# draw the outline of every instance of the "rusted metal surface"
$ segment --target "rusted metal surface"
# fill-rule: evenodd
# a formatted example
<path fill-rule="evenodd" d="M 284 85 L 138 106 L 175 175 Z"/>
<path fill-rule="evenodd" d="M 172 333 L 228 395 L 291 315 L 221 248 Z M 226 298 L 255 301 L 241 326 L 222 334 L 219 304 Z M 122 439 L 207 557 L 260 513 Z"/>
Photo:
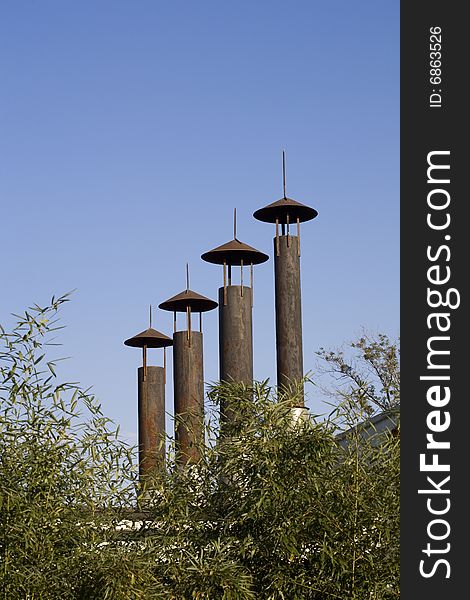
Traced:
<path fill-rule="evenodd" d="M 143 374 L 144 380 L 146 379 L 147 371 L 147 346 L 146 343 L 143 347 Z"/>
<path fill-rule="evenodd" d="M 296 219 L 297 223 L 297 229 L 298 247 L 298 254 L 299 258 L 301 256 L 300 245 L 300 219 L 298 218 Z"/>
<path fill-rule="evenodd" d="M 147 348 L 163 348 L 172 345 L 173 341 L 164 334 L 150 327 L 148 329 L 124 341 L 124 344 L 131 347 L 137 347 L 142 348 L 143 371 L 144 382 L 147 376 Z"/>
<path fill-rule="evenodd" d="M 190 344 L 185 331 L 179 331 L 174 334 L 173 355 L 174 397 L 175 427 L 175 437 L 178 461 L 182 464 L 197 462 L 200 457 L 200 447 L 204 440 L 204 390 L 203 367 L 203 336 L 201 332 L 192 331 Z"/>
<path fill-rule="evenodd" d="M 229 285 L 231 285 L 231 266 L 241 266 L 249 264 L 260 264 L 268 260 L 268 255 L 240 241 L 237 237 L 237 228 L 236 209 L 234 209 L 233 240 L 219 246 L 201 255 L 201 258 L 205 261 L 214 264 L 224 265 L 224 276 L 225 274 L 225 266 L 228 266 L 229 278 Z"/>
<path fill-rule="evenodd" d="M 269 259 L 268 255 L 240 241 L 237 237 L 236 210 L 234 210 L 234 239 L 205 253 L 201 257 L 204 261 L 214 264 L 223 265 L 223 287 L 219 289 L 219 358 L 220 380 L 224 382 L 233 382 L 244 383 L 251 386 L 253 382 L 253 347 L 252 318 L 253 296 L 253 265 L 257 265 L 265 262 Z M 229 406 L 225 400 L 221 397 L 221 417 L 222 423 L 231 420 L 234 416 L 236 407 Z M 240 266 L 240 285 L 232 285 L 232 266 Z M 245 286 L 243 268 L 250 266 L 250 286 Z"/>
<path fill-rule="evenodd" d="M 212 310 L 217 307 L 217 302 L 212 300 L 189 289 L 187 289 L 182 292 L 161 303 L 158 308 L 168 311 L 175 312 L 187 312 L 187 307 L 189 307 L 192 312 L 206 312 Z"/>
<path fill-rule="evenodd" d="M 283 180 L 283 197 L 286 198 L 286 171 L 285 154 L 285 150 L 283 150 L 282 156 L 282 160 Z"/>
<path fill-rule="evenodd" d="M 223 305 L 226 305 L 227 298 L 226 294 L 227 280 L 227 265 L 225 260 L 223 263 L 223 287 L 224 291 L 223 300 Z"/>
<path fill-rule="evenodd" d="M 166 348 L 165 346 L 164 351 L 164 366 L 163 364 L 164 372 L 164 382 L 166 385 L 166 379 L 167 365 Z"/>
<path fill-rule="evenodd" d="M 177 453 L 177 460 L 182 464 L 196 462 L 200 456 L 199 448 L 204 441 L 204 399 L 203 354 L 202 313 L 215 309 L 218 303 L 189 289 L 189 270 L 187 266 L 187 289 L 159 305 L 161 309 L 174 312 L 173 355 L 174 401 L 175 427 L 175 438 Z M 176 312 L 186 313 L 186 331 L 176 331 Z M 193 312 L 200 312 L 199 332 L 192 329 L 191 316 Z"/>
<path fill-rule="evenodd" d="M 298 253 L 298 245 L 299 241 L 296 236 L 276 236 L 274 240 L 275 258 L 275 301 L 276 325 L 277 382 L 279 387 L 286 387 L 297 384 L 303 379 L 302 320 L 301 305 L 300 259 Z M 279 255 L 275 254 L 277 245 L 279 245 Z M 303 405 L 303 397 L 300 404 Z"/>
<path fill-rule="evenodd" d="M 233 381 L 253 385 L 253 339 L 251 291 L 250 287 L 245 287 L 242 295 L 240 286 L 230 286 L 225 289 L 227 296 L 227 304 L 223 304 L 224 288 L 219 288 L 219 354 L 220 380 L 227 382 Z M 233 418 L 234 407 L 229 406 L 222 397 L 221 402 L 221 421 L 226 421 Z"/>
<path fill-rule="evenodd" d="M 285 235 L 285 226 L 287 223 L 287 232 L 289 235 L 289 222 L 297 221 L 298 223 L 307 221 L 316 217 L 319 213 L 314 209 L 287 197 L 286 192 L 286 154 L 284 149 L 282 155 L 283 194 L 283 198 L 272 203 L 256 211 L 252 215 L 258 220 L 276 224 L 276 237 L 278 234 L 278 225 L 282 223 L 282 235 Z"/>
<path fill-rule="evenodd" d="M 276 228 L 276 244 L 275 253 L 277 257 L 279 254 L 279 220 L 276 216 L 275 222 Z"/>
<path fill-rule="evenodd" d="M 189 306 L 186 307 L 187 327 L 187 337 L 189 344 L 190 347 L 191 345 L 191 310 Z"/>
<path fill-rule="evenodd" d="M 286 224 L 295 221 L 299 218 L 299 222 L 304 222 L 313 219 L 319 214 L 315 209 L 289 198 L 285 197 L 270 204 L 254 212 L 253 217 L 259 221 L 271 223 L 275 224 L 277 219 L 280 224 Z"/>
<path fill-rule="evenodd" d="M 126 340 L 124 344 L 128 346 L 142 348 L 143 359 L 143 366 L 138 369 L 138 411 L 139 433 L 139 470 L 141 482 L 149 475 L 155 472 L 155 469 L 163 468 L 165 463 L 165 446 L 160 447 L 161 443 L 165 438 L 165 395 L 166 361 L 164 353 L 164 367 L 147 366 L 147 348 L 161 348 L 165 349 L 173 344 L 173 340 L 150 326 L 148 329 Z M 150 325 L 151 323 L 151 311 L 150 313 Z"/>
<path fill-rule="evenodd" d="M 240 266 L 242 263 L 247 264 L 260 264 L 268 260 L 269 256 L 258 250 L 236 239 L 234 239 L 201 255 L 203 260 L 209 263 L 223 265 L 224 261 L 228 266 Z M 230 279 L 230 270 L 229 277 Z"/>
<path fill-rule="evenodd" d="M 145 345 L 148 348 L 160 348 L 173 345 L 172 339 L 160 332 L 150 327 L 146 330 L 141 332 L 130 338 L 124 341 L 124 344 L 131 347 L 138 347 L 143 348 Z"/>
<path fill-rule="evenodd" d="M 142 483 L 159 469 L 165 468 L 165 399 L 164 368 L 155 366 L 147 366 L 147 373 L 145 379 L 143 366 L 138 369 L 138 412 L 139 434 L 139 472 Z"/>
<path fill-rule="evenodd" d="M 302 317 L 301 310 L 300 257 L 300 223 L 313 219 L 319 214 L 315 209 L 290 198 L 286 194 L 286 182 L 285 151 L 283 151 L 282 158 L 283 190 L 283 198 L 255 211 L 253 215 L 257 220 L 275 224 L 274 252 L 275 266 L 275 296 L 277 375 L 278 387 L 283 388 L 293 386 L 298 389 L 299 383 L 303 378 Z M 290 234 L 290 225 L 297 223 L 297 236 Z M 302 388 L 300 388 L 301 396 L 299 401 L 302 408 L 304 402 Z M 278 231 L 281 224 L 281 235 Z"/>

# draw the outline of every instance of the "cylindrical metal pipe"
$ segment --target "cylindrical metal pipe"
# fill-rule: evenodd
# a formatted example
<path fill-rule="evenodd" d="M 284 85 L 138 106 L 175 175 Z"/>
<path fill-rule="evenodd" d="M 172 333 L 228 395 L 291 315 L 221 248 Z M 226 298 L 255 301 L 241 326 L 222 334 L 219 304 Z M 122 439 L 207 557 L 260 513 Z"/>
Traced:
<path fill-rule="evenodd" d="M 141 482 L 158 470 L 164 468 L 165 462 L 165 397 L 164 368 L 156 366 L 147 366 L 145 378 L 143 367 L 138 368 L 138 413 L 139 435 L 139 471 Z"/>
<path fill-rule="evenodd" d="M 219 356 L 220 378 L 221 382 L 237 382 L 252 385 L 253 381 L 253 348 L 252 315 L 251 288 L 246 286 L 241 291 L 241 286 L 228 286 L 225 291 L 227 299 L 225 306 L 223 301 L 224 293 L 224 288 L 219 288 Z M 221 398 L 221 420 L 231 419 L 231 410 Z"/>
<path fill-rule="evenodd" d="M 219 288 L 219 337 L 220 381 L 228 381 L 242 382 L 251 385 L 253 380 L 253 344 L 252 321 L 251 292 L 250 287 L 244 286 L 242 295 L 240 286 L 231 285 L 226 288 L 227 296 L 227 304 L 223 306 L 223 288 Z"/>
<path fill-rule="evenodd" d="M 178 331 L 173 334 L 173 367 L 174 389 L 175 435 L 178 461 L 183 464 L 190 462 L 196 462 L 200 457 L 200 448 L 204 441 L 204 396 L 203 361 L 203 336 L 201 332 L 193 331 L 189 342 L 186 331 Z"/>
<path fill-rule="evenodd" d="M 301 293 L 299 247 L 299 238 L 291 235 L 283 235 L 274 240 L 275 293 L 276 333 L 277 375 L 278 388 L 284 388 L 299 384 L 303 377 L 302 320 L 301 307 Z M 295 399 L 297 404 L 303 405 L 303 394 Z M 279 246 L 279 255 L 275 252 Z"/>

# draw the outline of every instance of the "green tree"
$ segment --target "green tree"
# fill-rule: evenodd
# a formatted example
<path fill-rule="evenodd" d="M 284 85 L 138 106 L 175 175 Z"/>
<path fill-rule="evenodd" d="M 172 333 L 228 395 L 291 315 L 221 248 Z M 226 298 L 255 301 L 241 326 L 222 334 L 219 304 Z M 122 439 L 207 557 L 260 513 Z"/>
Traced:
<path fill-rule="evenodd" d="M 328 350 L 321 348 L 317 354 L 320 358 L 319 374 L 327 375 L 327 377 L 318 377 L 315 383 L 319 386 L 325 396 L 334 406 L 339 407 L 348 427 L 378 412 L 388 412 L 396 413 L 400 403 L 400 392 L 399 341 L 390 339 L 386 334 L 379 334 L 374 337 L 364 333 L 359 339 L 350 343 L 348 349 Z"/>

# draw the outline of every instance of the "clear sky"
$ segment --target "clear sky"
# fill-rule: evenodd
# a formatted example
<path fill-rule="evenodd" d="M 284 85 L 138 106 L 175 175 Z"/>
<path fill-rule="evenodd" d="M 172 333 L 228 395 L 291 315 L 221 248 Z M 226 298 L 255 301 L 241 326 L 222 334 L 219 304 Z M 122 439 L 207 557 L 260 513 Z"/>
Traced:
<path fill-rule="evenodd" d="M 129 440 L 135 441 L 137 428 L 136 369 L 142 359 L 138 350 L 123 346 L 123 340 L 148 327 L 148 304 L 156 305 L 185 288 L 185 262 L 190 262 L 191 288 L 214 299 L 222 282 L 221 268 L 200 261 L 200 254 L 232 238 L 232 208 L 238 208 L 238 238 L 270 255 L 270 261 L 255 268 L 254 333 L 256 379 L 275 378 L 274 301 L 272 242 L 275 227 L 253 220 L 252 211 L 282 197 L 281 149 L 287 151 L 287 195 L 318 210 L 319 216 L 302 227 L 302 288 L 305 372 L 315 367 L 315 350 L 338 346 L 360 334 L 362 327 L 398 336 L 399 319 L 399 0 L 200 1 L 28 0 L 0 5 L 0 182 L 2 267 L 0 301 L 0 323 L 11 324 L 10 312 L 19 312 L 32 303 L 46 304 L 52 295 L 78 288 L 63 312 L 62 353 L 72 358 L 61 366 L 60 376 L 92 387 L 107 414 L 118 423 Z M 217 310 L 204 318 L 205 381 L 218 379 Z M 153 326 L 171 336 L 173 315 L 156 310 Z M 310 385 L 308 404 L 315 414 L 328 410 Z M 171 353 L 166 410 L 172 411 Z M 161 364 L 161 351 L 150 351 L 150 364 Z"/>

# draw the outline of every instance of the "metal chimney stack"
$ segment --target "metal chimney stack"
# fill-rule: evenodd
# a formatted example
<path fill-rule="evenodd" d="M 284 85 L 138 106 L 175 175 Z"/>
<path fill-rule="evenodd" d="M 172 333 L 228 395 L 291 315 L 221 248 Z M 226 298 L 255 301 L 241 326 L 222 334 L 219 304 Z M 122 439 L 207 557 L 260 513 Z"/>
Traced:
<path fill-rule="evenodd" d="M 223 265 L 223 286 L 218 290 L 219 308 L 219 358 L 220 378 L 222 382 L 238 382 L 252 385 L 253 379 L 253 339 L 252 328 L 253 286 L 253 265 L 260 264 L 270 259 L 267 255 L 244 243 L 237 239 L 235 209 L 234 214 L 234 239 L 212 250 L 202 254 L 201 258 L 208 263 Z M 232 419 L 232 409 L 221 400 L 221 421 Z M 233 285 L 232 280 L 232 267 L 240 267 L 240 285 Z M 250 286 L 244 286 L 244 267 L 249 267 L 250 277 Z"/>
<path fill-rule="evenodd" d="M 276 230 L 274 241 L 276 336 L 277 374 L 278 389 L 296 388 L 304 377 L 303 366 L 301 297 L 300 260 L 300 223 L 313 219 L 318 215 L 317 211 L 286 196 L 285 155 L 283 151 L 283 182 L 284 194 L 283 198 L 256 211 L 253 215 L 257 220 L 275 224 Z M 304 407 L 303 390 L 298 400 L 298 407 Z M 296 235 L 292 235 L 290 229 L 292 225 L 296 225 Z M 278 230 L 281 225 L 281 234 Z"/>
<path fill-rule="evenodd" d="M 151 327 L 151 309 L 150 311 L 150 325 L 148 329 L 126 340 L 124 344 L 128 346 L 142 348 L 143 356 L 143 366 L 138 368 L 138 416 L 139 438 L 139 472 L 141 484 L 158 470 L 165 467 L 165 394 L 166 372 L 166 347 L 172 345 L 172 340 L 167 336 Z M 147 365 L 147 348 L 164 348 L 164 367 Z"/>
<path fill-rule="evenodd" d="M 182 292 L 160 304 L 159 308 L 173 312 L 174 316 L 173 353 L 174 399 L 175 425 L 175 437 L 178 461 L 183 464 L 197 462 L 200 457 L 199 449 L 204 441 L 204 397 L 203 352 L 202 313 L 217 308 L 217 303 L 189 289 L 189 274 L 187 270 L 187 288 Z M 186 313 L 186 329 L 177 332 L 177 312 Z M 192 316 L 194 312 L 199 313 L 199 331 L 193 331 L 192 326 Z"/>

